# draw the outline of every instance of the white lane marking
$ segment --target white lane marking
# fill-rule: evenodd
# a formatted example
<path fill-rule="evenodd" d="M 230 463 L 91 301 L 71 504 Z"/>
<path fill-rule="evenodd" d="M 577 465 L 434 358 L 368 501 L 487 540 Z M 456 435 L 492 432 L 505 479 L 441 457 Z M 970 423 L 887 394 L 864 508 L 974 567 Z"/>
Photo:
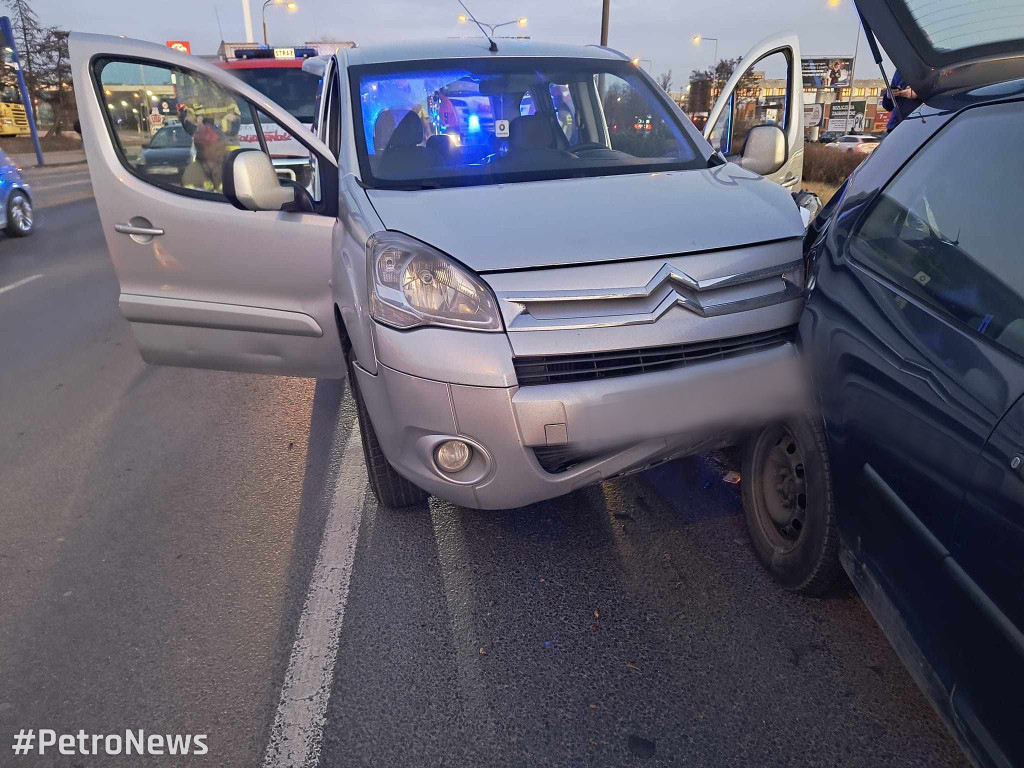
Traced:
<path fill-rule="evenodd" d="M 338 482 L 321 541 L 291 655 L 270 739 L 263 760 L 264 768 L 316 766 L 319 760 L 324 725 L 355 554 L 366 484 L 358 422 L 354 421 L 343 452 Z"/>
<path fill-rule="evenodd" d="M 3 294 L 35 280 L 43 277 L 43 274 L 35 274 L 17 281 L 4 287 L 0 287 L 0 294 Z"/>
<path fill-rule="evenodd" d="M 33 191 L 49 191 L 71 186 L 77 186 L 91 183 L 91 181 L 88 177 L 86 178 L 73 181 L 68 181 L 58 184 L 50 185 L 46 185 L 38 182 L 32 183 Z"/>

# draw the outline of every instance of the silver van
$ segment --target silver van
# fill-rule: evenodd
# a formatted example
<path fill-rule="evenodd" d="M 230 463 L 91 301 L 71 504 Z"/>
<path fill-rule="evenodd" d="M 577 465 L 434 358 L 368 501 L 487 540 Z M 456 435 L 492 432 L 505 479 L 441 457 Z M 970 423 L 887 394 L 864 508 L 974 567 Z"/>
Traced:
<path fill-rule="evenodd" d="M 791 334 L 804 302 L 801 214 L 789 191 L 799 185 L 804 152 L 799 43 L 792 34 L 762 41 L 744 59 L 708 114 L 707 141 L 652 78 L 615 50 L 516 41 L 458 40 L 348 50 L 314 63 L 322 82 L 312 130 L 244 83 L 204 60 L 146 42 L 77 33 L 70 37 L 75 86 L 88 161 L 102 225 L 120 284 L 120 305 L 147 363 L 307 377 L 349 378 L 358 409 L 370 486 L 383 506 L 404 507 L 432 494 L 472 508 L 517 507 L 731 440 L 742 423 L 775 417 L 800 376 Z M 190 161 L 180 175 L 150 174 L 142 139 L 171 113 L 193 141 Z M 783 73 L 776 98 L 752 99 L 743 84 L 764 75 L 769 63 Z M 128 108 L 108 95 L 128 87 L 139 99 Z"/>

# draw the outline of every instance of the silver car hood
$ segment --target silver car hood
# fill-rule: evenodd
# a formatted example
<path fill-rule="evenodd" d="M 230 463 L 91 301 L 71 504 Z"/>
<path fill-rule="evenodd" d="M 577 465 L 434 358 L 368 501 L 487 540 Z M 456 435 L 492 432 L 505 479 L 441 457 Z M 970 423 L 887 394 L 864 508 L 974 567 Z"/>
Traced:
<path fill-rule="evenodd" d="M 714 250 L 802 236 L 805 231 L 796 205 L 785 188 L 732 164 L 709 169 L 410 191 L 370 189 L 366 192 L 386 228 L 411 235 L 437 248 L 479 272 L 598 262 Z"/>

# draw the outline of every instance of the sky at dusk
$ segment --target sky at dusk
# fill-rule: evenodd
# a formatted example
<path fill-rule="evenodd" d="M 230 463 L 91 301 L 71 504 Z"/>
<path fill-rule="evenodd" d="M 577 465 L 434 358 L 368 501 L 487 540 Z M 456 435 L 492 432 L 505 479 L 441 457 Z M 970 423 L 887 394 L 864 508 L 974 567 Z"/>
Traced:
<path fill-rule="evenodd" d="M 690 41 L 694 33 L 717 38 L 719 58 L 743 55 L 759 39 L 778 32 L 797 31 L 803 54 L 853 55 L 857 30 L 856 12 L 852 0 L 842 0 L 834 7 L 826 0 L 709 0 L 702 2 L 675 0 L 612 0 L 609 45 L 631 55 L 651 60 L 654 75 L 672 68 L 674 88 L 686 83 L 690 70 L 712 65 L 713 43 L 706 40 L 698 47 Z M 112 34 L 160 42 L 172 39 L 189 39 L 194 53 L 214 53 L 221 38 L 218 16 L 225 40 L 244 41 L 242 0 L 31 0 L 42 23 L 83 31 Z M 299 7 L 294 13 L 277 6 L 266 9 L 270 44 L 289 45 L 316 39 L 354 40 L 361 45 L 407 39 L 469 35 L 473 31 L 455 19 L 463 11 L 456 0 L 375 0 L 367 3 L 348 0 L 297 0 Z M 601 0 L 469 0 L 468 5 L 479 19 L 495 24 L 526 15 L 529 21 L 525 31 L 512 26 L 513 34 L 526 33 L 539 40 L 586 44 L 600 42 Z M 870 78 L 878 76 L 862 34 L 856 76 Z M 262 40 L 261 15 L 262 0 L 249 0 L 256 40 Z"/>

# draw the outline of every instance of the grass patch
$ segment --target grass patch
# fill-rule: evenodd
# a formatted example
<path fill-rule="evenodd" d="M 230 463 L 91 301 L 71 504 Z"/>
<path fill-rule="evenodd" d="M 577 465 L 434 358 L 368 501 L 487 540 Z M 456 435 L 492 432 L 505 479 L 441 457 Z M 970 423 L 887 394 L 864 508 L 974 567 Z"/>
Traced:
<path fill-rule="evenodd" d="M 82 141 L 78 134 L 70 133 L 64 133 L 48 138 L 40 137 L 43 152 L 54 151 L 82 150 Z M 0 146 L 6 154 L 28 154 L 34 152 L 33 142 L 30 136 L 18 137 L 0 138 Z"/>
<path fill-rule="evenodd" d="M 823 205 L 827 204 L 841 185 L 821 182 L 805 181 L 801 184 L 801 190 L 807 190 L 812 192 L 819 197 Z"/>
<path fill-rule="evenodd" d="M 818 144 L 808 144 L 805 148 L 803 172 L 804 181 L 817 182 L 836 186 L 840 186 L 867 156 L 857 152 L 844 151 Z"/>

